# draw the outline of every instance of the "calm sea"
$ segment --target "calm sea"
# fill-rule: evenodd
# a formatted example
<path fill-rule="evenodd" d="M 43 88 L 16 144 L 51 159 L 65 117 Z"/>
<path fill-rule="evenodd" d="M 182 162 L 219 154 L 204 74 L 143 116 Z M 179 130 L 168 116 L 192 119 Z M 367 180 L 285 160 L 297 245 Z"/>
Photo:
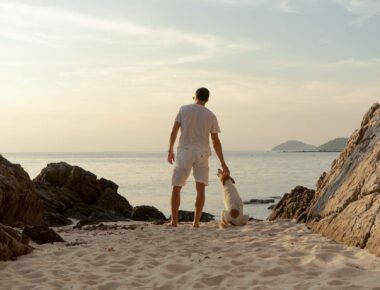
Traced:
<path fill-rule="evenodd" d="M 126 197 L 133 206 L 140 205 L 153 205 L 159 209 L 168 216 L 170 211 L 169 203 L 172 166 L 166 162 L 166 152 L 124 152 L 122 153 L 19 153 L 3 154 L 7 159 L 14 163 L 20 163 L 33 179 L 48 163 L 63 161 L 73 165 L 77 165 L 94 173 L 99 177 L 110 179 L 119 185 L 119 193 Z M 316 182 L 322 172 L 328 170 L 332 161 L 337 157 L 339 153 L 288 153 L 266 152 L 225 152 L 226 159 L 239 192 L 243 200 L 279 197 L 293 188 L 297 185 L 303 185 L 310 188 L 314 188 Z M 221 187 L 216 175 L 218 164 L 215 154 L 210 159 L 210 181 L 207 191 L 206 204 L 204 210 L 219 217 L 223 207 L 222 192 Z M 182 192 L 181 201 L 181 209 L 192 210 L 195 196 L 195 190 L 192 175 Z M 245 212 L 255 218 L 266 218 L 270 212 L 267 208 L 270 205 L 245 205 Z"/>

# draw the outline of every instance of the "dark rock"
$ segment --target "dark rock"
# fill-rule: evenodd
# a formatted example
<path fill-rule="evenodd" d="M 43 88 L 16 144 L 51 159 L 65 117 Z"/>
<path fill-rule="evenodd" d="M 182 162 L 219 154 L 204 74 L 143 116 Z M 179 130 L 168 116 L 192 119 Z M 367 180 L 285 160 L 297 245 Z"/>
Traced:
<path fill-rule="evenodd" d="M 64 241 L 60 235 L 59 235 L 53 230 L 45 226 L 37 226 L 31 227 L 27 226 L 26 228 L 25 226 L 23 233 L 27 236 L 33 241 L 39 244 L 51 243 L 58 242 L 64 242 Z"/>
<path fill-rule="evenodd" d="M 6 226 L 0 224 L 0 261 L 15 260 L 18 256 L 26 254 L 32 251 L 32 247 L 28 245 L 30 240 L 25 236 L 16 230 Z"/>
<path fill-rule="evenodd" d="M 250 217 L 248 220 L 248 221 L 261 222 L 264 220 L 253 218 L 254 217 Z"/>
<path fill-rule="evenodd" d="M 194 212 L 192 211 L 187 211 L 179 210 L 178 215 L 178 221 L 181 222 L 193 222 L 194 218 Z M 209 213 L 204 212 L 203 211 L 200 220 L 200 222 L 209 222 L 215 220 L 215 216 Z"/>
<path fill-rule="evenodd" d="M 295 187 L 290 193 L 286 193 L 283 197 L 279 202 L 274 208 L 271 214 L 268 218 L 268 220 L 285 219 L 297 219 L 308 209 L 316 191 L 300 186 Z"/>
<path fill-rule="evenodd" d="M 64 162 L 48 164 L 34 180 L 35 187 L 38 194 L 45 204 L 46 212 L 44 219 L 46 224 L 52 226 L 58 226 L 70 224 L 69 218 L 78 219 L 84 224 L 95 224 L 101 222 L 105 222 L 127 220 L 131 217 L 132 207 L 127 200 L 117 192 L 119 186 L 111 181 L 103 178 L 97 179 L 96 175 L 77 166 L 72 166 Z"/>
<path fill-rule="evenodd" d="M 44 207 L 35 190 L 34 186 L 29 177 L 29 176 L 20 165 L 13 164 L 0 155 L 0 222 L 6 225 L 12 226 L 18 224 L 39 225 L 43 223 L 43 217 Z"/>
<path fill-rule="evenodd" d="M 165 221 L 167 220 L 164 214 L 156 208 L 152 206 L 146 206 L 142 205 L 144 206 L 137 206 L 133 208 L 132 215 L 132 220 L 141 221 Z"/>
<path fill-rule="evenodd" d="M 268 210 L 271 210 L 275 208 L 276 206 L 276 204 L 270 206 L 269 205 Z"/>
<path fill-rule="evenodd" d="M 273 199 L 251 199 L 248 201 L 244 201 L 243 204 L 264 204 L 273 203 L 276 201 Z"/>

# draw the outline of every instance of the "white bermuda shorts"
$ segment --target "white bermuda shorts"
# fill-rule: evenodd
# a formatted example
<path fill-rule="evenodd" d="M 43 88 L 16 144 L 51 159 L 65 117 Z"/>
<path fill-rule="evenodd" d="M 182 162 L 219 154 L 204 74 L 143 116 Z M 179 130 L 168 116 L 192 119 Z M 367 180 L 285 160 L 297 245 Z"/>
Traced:
<path fill-rule="evenodd" d="M 177 151 L 175 167 L 173 172 L 172 181 L 172 186 L 184 186 L 189 176 L 192 168 L 193 170 L 193 174 L 195 181 L 203 184 L 208 185 L 209 172 L 209 168 L 208 163 L 209 156 L 208 152 L 193 150 L 181 149 Z"/>

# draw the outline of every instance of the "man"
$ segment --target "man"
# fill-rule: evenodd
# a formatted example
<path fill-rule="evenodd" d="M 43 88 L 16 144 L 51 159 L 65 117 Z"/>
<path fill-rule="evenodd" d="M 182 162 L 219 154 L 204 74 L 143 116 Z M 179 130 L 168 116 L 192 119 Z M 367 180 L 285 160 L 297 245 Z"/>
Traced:
<path fill-rule="evenodd" d="M 192 168 L 196 186 L 197 195 L 196 197 L 193 227 L 199 227 L 199 222 L 204 204 L 205 200 L 205 187 L 208 183 L 209 170 L 208 163 L 208 159 L 211 154 L 209 142 L 210 133 L 214 149 L 221 163 L 224 175 L 228 176 L 230 173 L 224 159 L 221 143 L 218 136 L 220 129 L 215 115 L 208 109 L 205 106 L 209 99 L 209 90 L 205 88 L 199 88 L 194 95 L 195 103 L 193 104 L 182 106 L 175 120 L 170 137 L 170 143 L 168 153 L 168 162 L 172 164 L 176 162 L 172 178 L 171 215 L 171 220 L 169 224 L 174 227 L 178 224 L 178 212 L 180 204 L 180 192 L 190 174 Z M 177 151 L 177 158 L 175 158 L 174 150 L 174 146 L 178 132 L 181 127 L 181 134 Z"/>

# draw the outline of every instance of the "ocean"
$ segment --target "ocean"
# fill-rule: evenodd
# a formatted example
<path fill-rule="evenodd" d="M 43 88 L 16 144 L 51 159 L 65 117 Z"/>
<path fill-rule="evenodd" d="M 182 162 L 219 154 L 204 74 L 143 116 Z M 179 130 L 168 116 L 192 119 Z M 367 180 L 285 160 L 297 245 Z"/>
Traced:
<path fill-rule="evenodd" d="M 11 153 L 2 155 L 12 162 L 21 164 L 32 178 L 36 177 L 39 173 L 48 163 L 64 161 L 72 165 L 77 165 L 96 174 L 98 178 L 103 177 L 111 180 L 119 185 L 119 193 L 128 199 L 133 206 L 142 205 L 151 205 L 156 207 L 168 217 L 170 212 L 169 204 L 171 188 L 171 176 L 173 168 L 166 160 L 166 152 L 131 152 L 109 153 Z M 281 196 L 299 184 L 313 189 L 322 172 L 329 169 L 332 161 L 337 157 L 339 153 L 299 152 L 290 153 L 272 152 L 225 152 L 225 158 L 243 201 L 253 199 L 263 199 L 274 198 L 277 203 Z M 218 217 L 223 209 L 223 199 L 221 185 L 216 175 L 219 163 L 215 154 L 210 157 L 210 180 L 207 189 L 204 211 L 211 213 Z M 181 210 L 193 210 L 195 198 L 195 187 L 192 174 L 182 191 L 181 200 Z M 270 212 L 267 208 L 272 204 L 262 205 L 245 205 L 244 212 L 254 218 L 265 219 Z"/>

